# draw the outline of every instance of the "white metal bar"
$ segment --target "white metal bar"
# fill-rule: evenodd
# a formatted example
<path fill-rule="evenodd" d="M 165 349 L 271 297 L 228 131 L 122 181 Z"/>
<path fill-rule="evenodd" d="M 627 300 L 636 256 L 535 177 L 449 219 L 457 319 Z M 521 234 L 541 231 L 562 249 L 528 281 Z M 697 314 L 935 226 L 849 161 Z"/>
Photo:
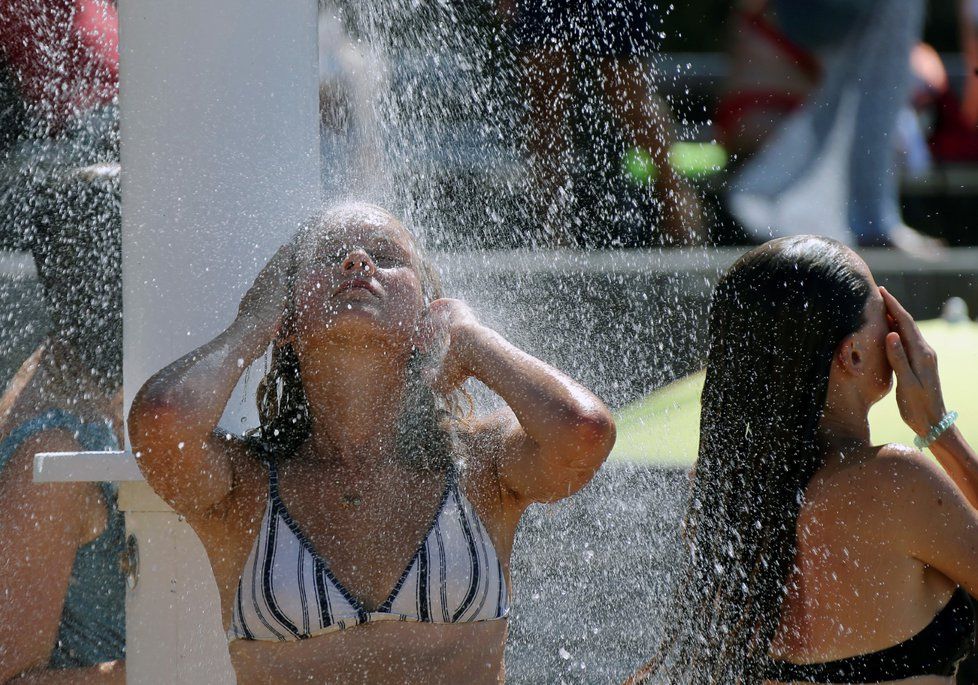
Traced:
<path fill-rule="evenodd" d="M 49 452 L 36 454 L 34 460 L 34 482 L 40 483 L 91 481 L 117 482 L 142 481 L 143 477 L 134 458 L 130 453 L 122 451 L 84 451 L 82 452 Z"/>

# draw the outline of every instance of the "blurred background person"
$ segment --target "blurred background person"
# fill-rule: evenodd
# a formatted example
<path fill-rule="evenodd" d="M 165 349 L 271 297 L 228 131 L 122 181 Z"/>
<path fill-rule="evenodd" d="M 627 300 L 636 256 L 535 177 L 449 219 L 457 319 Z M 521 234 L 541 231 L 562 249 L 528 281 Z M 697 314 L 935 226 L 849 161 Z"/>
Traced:
<path fill-rule="evenodd" d="M 0 682 L 124 682 L 124 583 L 119 564 L 124 545 L 124 525 L 108 483 L 34 484 L 32 459 L 37 452 L 119 449 L 121 442 L 121 257 L 117 118 L 118 70 L 118 23 L 114 3 L 97 0 L 0 0 L 0 70 L 5 76 L 0 181 L 0 230 L 4 246 L 30 250 L 44 295 L 49 332 L 16 371 L 0 401 L 0 554 L 4 560 L 0 583 L 5 601 L 0 613 Z M 13 330 L 31 326 L 13 312 L 9 320 Z"/>
<path fill-rule="evenodd" d="M 118 93 L 118 19 L 114 5 L 106 0 L 0 0 L 0 60 L 9 79 L 8 94 L 16 93 L 17 100 L 8 100 L 8 123 L 14 132 L 7 133 L 7 147 L 0 163 L 0 220 L 7 242 L 22 248 L 30 247 L 33 205 L 30 198 L 46 183 L 68 169 L 99 163 L 118 161 L 118 128 L 116 100 Z"/>
<path fill-rule="evenodd" d="M 753 155 L 734 174 L 727 192 L 728 208 L 750 236 L 759 241 L 786 232 L 825 234 L 855 245 L 895 247 L 913 255 L 937 257 L 942 244 L 904 225 L 899 204 L 899 165 L 910 177 L 931 170 L 932 150 L 942 159 L 960 159 L 975 131 L 963 134 L 963 114 L 936 51 L 920 43 L 923 27 L 923 2 L 824 0 L 803 4 L 786 0 L 746 0 L 733 12 L 735 26 L 730 75 L 716 115 L 721 138 L 734 154 Z M 966 56 L 974 53 L 975 33 L 969 4 L 961 3 L 962 35 Z M 915 113 L 926 105 L 936 109 L 938 118 L 930 149 Z M 973 87 L 974 75 L 965 80 L 966 100 Z"/>
<path fill-rule="evenodd" d="M 0 683 L 22 676 L 24 682 L 123 683 L 125 581 L 119 564 L 124 547 L 124 523 L 111 486 L 105 483 L 34 484 L 33 457 L 39 452 L 115 450 L 122 444 L 122 319 L 120 227 L 117 166 L 81 169 L 35 200 L 37 220 L 33 254 L 51 325 L 50 333 L 15 374 L 0 402 L 0 557 L 3 561 L 0 583 Z"/>
<path fill-rule="evenodd" d="M 572 173 L 575 167 L 574 115 L 594 118 L 596 113 L 578 103 L 577 78 L 599 83 L 600 94 L 614 121 L 624 129 L 634 146 L 647 153 L 655 164 L 659 214 L 657 226 L 668 243 L 689 244 L 703 242 L 701 207 L 696 191 L 669 164 L 669 149 L 676 139 L 671 112 L 666 102 L 655 93 L 648 59 L 654 47 L 653 5 L 642 0 L 611 2 L 600 0 L 504 0 L 498 7 L 506 19 L 522 63 L 529 123 L 527 144 L 538 223 L 546 242 L 563 245 L 576 245 L 582 229 L 576 225 Z"/>

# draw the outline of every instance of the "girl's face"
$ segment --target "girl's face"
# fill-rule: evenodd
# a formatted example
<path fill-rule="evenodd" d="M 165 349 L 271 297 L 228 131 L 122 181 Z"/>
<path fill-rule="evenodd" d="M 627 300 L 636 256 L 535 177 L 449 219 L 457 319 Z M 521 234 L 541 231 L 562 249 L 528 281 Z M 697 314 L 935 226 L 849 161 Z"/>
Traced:
<path fill-rule="evenodd" d="M 327 225 L 314 230 L 300 241 L 294 295 L 296 334 L 307 344 L 337 338 L 383 341 L 400 346 L 413 343 L 418 322 L 424 311 L 425 303 L 413 237 L 393 216 L 376 207 L 356 205 L 336 211 Z"/>

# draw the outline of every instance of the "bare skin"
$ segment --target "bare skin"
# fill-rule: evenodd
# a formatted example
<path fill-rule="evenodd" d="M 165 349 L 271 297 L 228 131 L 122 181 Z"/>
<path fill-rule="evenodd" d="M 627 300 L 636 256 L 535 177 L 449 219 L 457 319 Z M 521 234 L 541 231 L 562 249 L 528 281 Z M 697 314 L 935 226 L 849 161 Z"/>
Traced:
<path fill-rule="evenodd" d="M 660 228 L 674 244 L 699 244 L 705 239 L 700 201 L 695 191 L 685 179 L 674 171 L 669 161 L 669 150 L 676 136 L 668 105 L 651 90 L 647 82 L 647 65 L 636 59 L 602 59 L 600 71 L 603 94 L 615 116 L 624 127 L 636 146 L 649 152 L 658 171 L 657 190 L 662 209 Z M 530 51 L 524 57 L 527 68 L 528 105 L 533 124 L 529 147 L 534 156 L 533 175 L 544 210 L 557 199 L 568 180 L 568 166 L 572 156 L 570 116 L 574 97 L 572 76 L 577 60 L 571 52 L 562 48 L 549 47 Z M 546 226 L 554 239 L 563 244 L 573 244 L 575 239 L 569 226 Z"/>
<path fill-rule="evenodd" d="M 264 464 L 241 439 L 213 432 L 243 368 L 259 357 L 278 334 L 288 295 L 284 276 L 296 250 L 295 345 L 312 420 L 312 433 L 294 456 L 280 461 L 280 490 L 287 508 L 339 580 L 370 610 L 382 603 L 412 557 L 435 514 L 446 484 L 444 474 L 410 469 L 394 457 L 394 423 L 401 410 L 407 363 L 413 347 L 441 351 L 441 363 L 428 371 L 431 386 L 445 393 L 471 377 L 484 383 L 504 399 L 509 409 L 463 426 L 458 440 L 469 461 L 460 485 L 486 526 L 507 575 L 515 528 L 528 504 L 567 497 L 588 482 L 607 456 L 614 441 L 614 426 L 607 408 L 588 391 L 554 369 L 524 353 L 478 322 L 471 310 L 458 300 L 437 299 L 426 306 L 420 278 L 421 264 L 410 233 L 389 213 L 368 205 L 353 205 L 331 213 L 327 228 L 282 249 L 265 268 L 243 300 L 236 321 L 217 338 L 158 373 L 140 390 L 129 416 L 130 436 L 148 482 L 193 525 L 209 554 L 221 595 L 224 624 L 230 626 L 234 593 L 265 508 L 268 478 Z M 387 623 L 368 625 L 292 643 L 237 641 L 230 648 L 239 682 L 457 682 L 486 683 L 502 681 L 506 620 L 464 624 Z M 348 505 L 351 495 L 362 500 L 355 508 Z"/>
<path fill-rule="evenodd" d="M 125 682 L 124 662 L 110 662 L 86 668 L 56 670 L 47 668 L 56 641 L 63 606 L 77 549 L 103 534 L 107 520 L 106 504 L 97 483 L 34 484 L 33 479 L 33 458 L 37 452 L 79 451 L 81 447 L 72 434 L 63 430 L 47 430 L 23 442 L 0 473 L 0 500 L 5 504 L 0 512 L 0 559 L 4 560 L 0 577 L 0 596 L 12 599 L 0 603 L 0 683 L 28 683 L 42 685 L 85 683 L 121 684 Z M 19 425 L 51 408 L 65 408 L 84 420 L 99 421 L 112 416 L 118 432 L 122 427 L 121 395 L 69 402 L 43 362 L 47 350 L 42 346 L 19 369 L 0 402 L 0 436 L 5 437 Z"/>
<path fill-rule="evenodd" d="M 829 395 L 821 429 L 828 459 L 808 486 L 798 521 L 797 570 L 789 580 L 789 593 L 782 609 L 782 620 L 770 650 L 773 657 L 796 663 L 820 663 L 881 650 L 900 643 L 922 630 L 948 602 L 959 584 L 973 595 L 978 593 L 978 459 L 957 428 L 949 430 L 930 448 L 936 461 L 911 448 L 896 445 L 872 446 L 867 415 L 871 406 L 889 392 L 895 371 L 897 400 L 904 420 L 917 435 L 923 435 L 946 414 L 935 357 L 910 315 L 891 294 L 876 285 L 866 308 L 864 326 L 839 346 L 830 374 Z M 951 678 L 927 676 L 898 681 L 923 685 L 949 685 Z"/>

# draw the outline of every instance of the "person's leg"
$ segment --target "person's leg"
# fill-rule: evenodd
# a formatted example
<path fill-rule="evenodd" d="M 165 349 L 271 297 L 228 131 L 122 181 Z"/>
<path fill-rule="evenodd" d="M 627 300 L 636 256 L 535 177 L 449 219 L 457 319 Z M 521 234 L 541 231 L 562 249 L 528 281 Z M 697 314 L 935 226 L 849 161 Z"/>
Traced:
<path fill-rule="evenodd" d="M 573 244 L 574 229 L 568 225 L 572 202 L 571 172 L 573 161 L 573 145 L 571 119 L 573 92 L 572 70 L 573 62 L 568 51 L 561 46 L 547 46 L 525 51 L 523 57 L 525 69 L 529 116 L 527 148 L 530 155 L 530 171 L 532 179 L 532 200 L 538 223 L 542 230 L 544 242 L 561 245 Z"/>
<path fill-rule="evenodd" d="M 855 135 L 850 161 L 851 189 L 849 207 L 850 226 L 859 244 L 889 244 L 892 231 L 902 224 L 896 163 L 898 120 L 908 98 L 911 82 L 910 55 L 921 34 L 923 18 L 923 2 L 919 0 L 878 0 L 874 5 L 872 15 L 863 19 L 863 38 L 859 46 L 859 62 L 848 67 L 855 72 L 855 85 L 861 92 L 855 114 Z M 844 59 L 852 53 L 844 50 Z"/>
<path fill-rule="evenodd" d="M 824 82 L 799 111 L 786 120 L 757 156 L 746 164 L 730 185 L 728 200 L 733 213 L 749 232 L 761 239 L 787 234 L 816 233 L 863 244 L 897 244 L 912 250 L 924 244 L 901 244 L 908 231 L 900 219 L 897 182 L 894 169 L 896 123 L 910 84 L 909 54 L 921 31 L 923 0 L 877 0 L 849 29 L 849 36 L 827 57 Z"/>
<path fill-rule="evenodd" d="M 669 151 L 676 138 L 670 111 L 667 103 L 651 87 L 649 69 L 641 60 L 631 57 L 606 57 L 601 64 L 601 80 L 605 96 L 615 114 L 626 128 L 636 146 L 648 152 L 652 158 L 658 173 L 656 183 L 661 209 L 660 229 L 673 241 L 680 244 L 700 243 L 703 239 L 703 221 L 699 199 L 695 191 L 684 178 L 675 172 L 669 162 Z"/>

